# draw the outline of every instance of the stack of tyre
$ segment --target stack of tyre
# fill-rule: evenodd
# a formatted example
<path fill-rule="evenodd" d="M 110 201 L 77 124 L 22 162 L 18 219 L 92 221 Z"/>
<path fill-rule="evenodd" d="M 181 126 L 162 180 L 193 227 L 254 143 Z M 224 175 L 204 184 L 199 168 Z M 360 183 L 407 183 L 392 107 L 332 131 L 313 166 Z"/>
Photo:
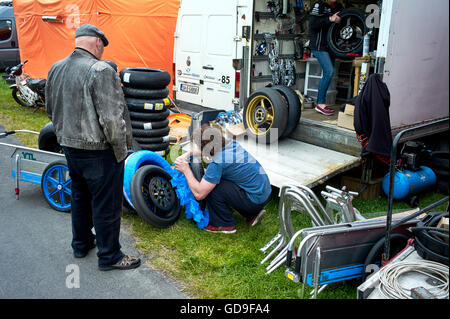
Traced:
<path fill-rule="evenodd" d="M 133 138 L 139 149 L 152 151 L 157 153 L 162 156 L 168 155 L 169 150 L 169 122 L 168 117 L 170 113 L 169 108 L 171 105 L 168 86 L 171 80 L 169 73 L 164 70 L 140 67 L 131 67 L 122 69 L 119 73 L 125 98 L 131 119 L 132 131 Z"/>
<path fill-rule="evenodd" d="M 301 115 L 301 103 L 299 97 L 295 91 L 287 86 L 277 85 L 278 86 L 267 87 L 256 90 L 248 98 L 244 107 L 243 114 L 243 118 L 244 126 L 249 136 L 253 138 L 259 143 L 272 143 L 280 139 L 290 136 L 298 125 Z"/>

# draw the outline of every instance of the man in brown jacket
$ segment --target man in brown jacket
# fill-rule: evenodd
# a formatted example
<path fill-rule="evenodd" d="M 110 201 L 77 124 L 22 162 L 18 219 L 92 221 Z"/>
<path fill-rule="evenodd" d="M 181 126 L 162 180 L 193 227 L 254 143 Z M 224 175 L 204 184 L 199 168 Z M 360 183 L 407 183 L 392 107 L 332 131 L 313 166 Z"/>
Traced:
<path fill-rule="evenodd" d="M 54 125 L 57 138 L 64 151 L 72 180 L 71 191 L 72 233 L 73 233 L 72 246 L 75 257 L 82 258 L 97 245 L 97 250 L 99 270 L 130 269 L 140 266 L 140 259 L 123 254 L 119 241 L 121 214 L 122 210 L 124 161 L 131 146 L 131 123 L 117 74 L 110 65 L 100 60 L 104 49 L 109 44 L 103 32 L 93 25 L 85 24 L 77 28 L 75 35 L 75 49 L 68 57 L 55 63 L 48 73 L 46 88 L 46 111 Z M 90 230 L 95 227 L 95 236 Z"/>

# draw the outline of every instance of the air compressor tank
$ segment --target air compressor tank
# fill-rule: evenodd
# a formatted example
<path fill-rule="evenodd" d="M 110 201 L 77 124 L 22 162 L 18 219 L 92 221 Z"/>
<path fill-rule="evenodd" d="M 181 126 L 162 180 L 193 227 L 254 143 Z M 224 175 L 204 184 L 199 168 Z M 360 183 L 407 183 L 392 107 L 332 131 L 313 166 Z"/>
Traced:
<path fill-rule="evenodd" d="M 413 171 L 407 170 L 399 170 L 395 172 L 393 199 L 403 199 L 407 197 L 407 196 L 411 196 L 430 189 L 434 187 L 436 183 L 436 176 L 434 172 L 428 167 L 424 166 L 420 166 L 419 169 Z M 382 187 L 384 192 L 388 197 L 389 191 L 389 180 L 390 172 L 384 178 L 382 183 Z"/>

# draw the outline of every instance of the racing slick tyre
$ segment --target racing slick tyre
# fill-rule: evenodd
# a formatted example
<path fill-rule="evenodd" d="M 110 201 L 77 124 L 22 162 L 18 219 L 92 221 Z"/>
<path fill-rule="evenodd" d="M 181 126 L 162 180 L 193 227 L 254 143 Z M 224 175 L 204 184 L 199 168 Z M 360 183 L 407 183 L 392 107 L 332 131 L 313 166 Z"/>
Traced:
<path fill-rule="evenodd" d="M 138 89 L 157 90 L 161 90 L 166 88 L 169 84 L 171 80 L 170 74 L 165 70 L 149 68 L 139 67 L 131 67 L 123 69 L 119 73 L 120 79 L 122 83 L 125 87 L 129 87 Z"/>
<path fill-rule="evenodd" d="M 162 99 L 167 98 L 169 95 L 169 89 L 167 88 L 156 90 L 138 89 L 124 86 L 122 88 L 125 96 L 127 97 L 143 99 L 151 99 L 149 100 Z"/>
<path fill-rule="evenodd" d="M 161 112 L 167 110 L 171 103 L 170 99 L 167 98 L 156 100 L 139 99 L 133 98 L 125 98 L 127 106 L 130 111 L 153 112 Z"/>
<path fill-rule="evenodd" d="M 249 136 L 253 138 L 259 143 L 264 143 L 269 144 L 279 139 L 285 131 L 288 119 L 288 107 L 287 102 L 277 90 L 270 88 L 261 88 L 250 95 L 244 107 L 243 114 L 243 122 Z"/>
<path fill-rule="evenodd" d="M 162 112 L 157 112 L 153 113 L 145 112 L 130 111 L 129 113 L 131 120 L 147 122 L 160 121 L 167 119 L 170 114 L 170 110 L 166 110 Z"/>
<path fill-rule="evenodd" d="M 164 137 L 168 135 L 169 135 L 170 129 L 168 126 L 163 128 L 157 129 L 148 130 L 140 129 L 132 129 L 132 135 L 134 138 L 145 137 Z"/>
<path fill-rule="evenodd" d="M 288 118 L 286 128 L 282 136 L 283 137 L 287 137 L 294 131 L 298 124 L 301 116 L 301 105 L 300 100 L 297 94 L 294 90 L 286 86 L 279 85 L 271 87 L 276 90 L 287 100 L 288 106 Z"/>
<path fill-rule="evenodd" d="M 190 165 L 190 167 L 192 171 L 194 176 L 197 180 L 200 183 L 204 175 L 204 168 L 202 163 L 200 162 L 191 162 Z M 202 200 L 200 201 L 199 202 L 200 208 L 203 210 L 205 210 L 206 206 L 206 200 Z"/>
<path fill-rule="evenodd" d="M 156 129 L 166 127 L 169 125 L 169 120 L 167 119 L 165 119 L 161 121 L 138 121 L 132 120 L 131 123 L 132 128 L 148 130 Z"/>
<path fill-rule="evenodd" d="M 57 140 L 56 133 L 55 135 L 54 127 L 52 122 L 49 122 L 42 128 L 39 134 L 38 141 L 38 148 L 41 150 L 57 153 L 62 153 L 62 149 L 60 145 Z"/>
<path fill-rule="evenodd" d="M 134 175 L 131 181 L 131 196 L 133 204 L 137 212 L 147 223 L 160 228 L 165 228 L 174 224 L 179 218 L 181 210 L 181 205 L 170 182 L 171 178 L 170 174 L 160 167 L 153 165 L 146 165 L 139 168 Z"/>

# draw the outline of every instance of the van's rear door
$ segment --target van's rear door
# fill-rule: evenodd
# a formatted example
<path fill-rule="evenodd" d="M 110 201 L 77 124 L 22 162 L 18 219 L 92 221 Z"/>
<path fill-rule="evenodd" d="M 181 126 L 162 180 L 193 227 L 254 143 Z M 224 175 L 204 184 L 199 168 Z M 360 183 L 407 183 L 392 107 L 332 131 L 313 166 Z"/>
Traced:
<path fill-rule="evenodd" d="M 182 101 L 210 108 L 223 109 L 234 109 L 233 100 L 235 96 L 235 72 L 232 62 L 237 53 L 237 0 L 210 0 L 206 1 L 192 0 L 181 0 L 175 37 L 175 49 L 174 56 L 176 79 L 176 97 L 178 101 Z"/>

